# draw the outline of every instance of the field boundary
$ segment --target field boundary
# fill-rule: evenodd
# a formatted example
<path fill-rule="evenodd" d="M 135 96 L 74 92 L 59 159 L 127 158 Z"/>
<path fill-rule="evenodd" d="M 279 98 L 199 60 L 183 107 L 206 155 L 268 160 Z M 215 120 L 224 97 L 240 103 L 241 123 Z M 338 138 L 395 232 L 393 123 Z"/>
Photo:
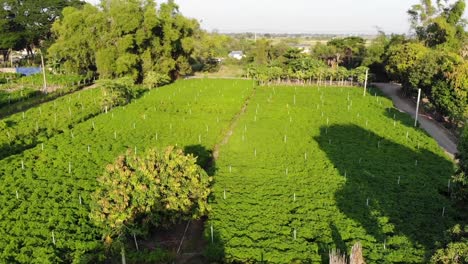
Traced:
<path fill-rule="evenodd" d="M 447 154 L 453 159 L 455 155 L 458 151 L 456 141 L 450 131 L 445 128 L 440 124 L 429 116 L 426 115 L 420 112 L 418 121 L 421 128 L 427 132 L 430 136 L 436 140 L 440 147 L 444 149 Z M 401 87 L 400 85 L 389 83 L 372 83 L 379 89 L 387 96 L 392 100 L 395 107 L 401 111 L 408 113 L 414 120 L 415 116 L 415 111 L 416 107 L 414 102 L 406 98 L 402 98 L 399 94 Z"/>
<path fill-rule="evenodd" d="M 251 98 L 255 96 L 256 91 L 256 87 L 254 87 L 252 92 L 248 95 L 243 104 L 239 112 L 236 113 L 230 122 L 226 130 L 223 131 L 221 140 L 216 143 L 214 147 L 212 152 L 213 154 L 211 162 L 209 165 L 210 169 L 214 166 L 214 162 L 219 158 L 219 151 L 221 147 L 229 142 L 230 137 L 231 137 L 236 126 L 241 117 L 245 114 L 249 105 Z M 190 226 L 187 225 L 188 228 L 185 231 L 181 239 L 177 252 L 176 263 L 190 263 L 193 259 L 198 257 L 203 258 L 202 252 L 195 252 L 181 253 L 181 248 L 183 252 L 183 245 L 187 233 L 196 233 L 196 229 L 203 230 L 205 220 L 194 221 Z"/>
<path fill-rule="evenodd" d="M 243 105 L 241 109 L 233 118 L 230 123 L 227 131 L 223 132 L 223 137 L 221 141 L 220 141 L 214 146 L 213 151 L 213 160 L 216 161 L 219 157 L 219 151 L 220 147 L 228 143 L 229 140 L 233 133 L 233 131 L 242 115 L 245 114 L 246 111 L 252 97 L 255 95 L 256 91 L 256 87 L 254 87 L 252 92 L 245 100 Z"/>

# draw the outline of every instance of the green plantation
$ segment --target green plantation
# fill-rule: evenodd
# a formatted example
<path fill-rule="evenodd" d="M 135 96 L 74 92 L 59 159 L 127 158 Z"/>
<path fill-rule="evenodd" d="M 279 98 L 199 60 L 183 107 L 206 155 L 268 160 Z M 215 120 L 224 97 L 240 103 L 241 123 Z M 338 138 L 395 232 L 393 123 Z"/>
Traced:
<path fill-rule="evenodd" d="M 209 240 L 213 229 L 213 242 L 208 251 L 215 257 L 224 255 L 227 261 L 255 262 L 264 260 L 269 263 L 312 262 L 327 262 L 329 250 L 336 248 L 346 253 L 356 241 L 363 244 L 365 260 L 371 263 L 417 263 L 426 262 L 434 249 L 444 238 L 444 231 L 451 226 L 456 213 L 450 209 L 451 203 L 446 197 L 448 182 L 453 172 L 453 165 L 434 141 L 419 129 L 412 128 L 412 119 L 393 108 L 391 101 L 373 93 L 363 98 L 362 88 L 318 87 L 286 87 L 272 86 L 259 88 L 246 113 L 239 122 L 228 144 L 221 148 L 212 203 L 213 208 L 206 229 L 206 235 Z"/>
<path fill-rule="evenodd" d="M 450 191 L 449 180 L 454 171 L 453 164 L 433 140 L 418 128 L 414 128 L 410 117 L 395 110 L 391 102 L 374 91 L 364 97 L 361 88 L 352 87 L 282 86 L 256 86 L 252 80 L 218 80 L 196 79 L 178 81 L 171 85 L 148 91 L 126 105 L 103 111 L 101 103 L 103 91 L 99 88 L 77 92 L 2 119 L 0 174 L 0 263 L 96 263 L 105 260 L 105 248 L 101 231 L 90 219 L 91 196 L 98 186 L 97 178 L 104 173 L 106 166 L 128 150 L 138 154 L 154 147 L 179 146 L 186 152 L 199 156 L 199 161 L 214 179 L 210 199 L 211 210 L 205 223 L 206 255 L 209 259 L 230 262 L 306 263 L 327 262 L 329 250 L 336 248 L 346 252 L 356 241 L 362 243 L 367 263 L 425 263 L 436 248 L 445 241 L 444 232 L 452 226 L 457 216 L 448 195 Z M 215 146 L 219 146 L 218 159 L 210 160 Z M 128 255 L 136 254 L 130 249 Z"/>
<path fill-rule="evenodd" d="M 89 220 L 89 210 L 90 196 L 97 186 L 97 177 L 104 172 L 106 165 L 114 161 L 117 156 L 124 153 L 128 148 L 139 153 L 150 147 L 164 147 L 170 145 L 177 145 L 192 153 L 206 156 L 208 152 L 219 140 L 231 119 L 241 107 L 244 101 L 252 92 L 253 81 L 215 81 L 195 80 L 178 82 L 172 85 L 148 92 L 139 99 L 123 107 L 119 107 L 83 122 L 77 122 L 41 144 L 17 154 L 3 158 L 0 162 L 0 201 L 2 205 L 0 215 L 0 263 L 20 262 L 25 263 L 37 262 L 41 263 L 96 262 L 104 252 L 101 231 Z M 57 101 L 63 111 L 57 112 L 59 121 L 69 122 L 68 99 L 76 105 L 79 94 L 74 94 Z M 86 90 L 80 97 L 92 108 L 94 104 L 93 95 L 98 96 L 99 90 Z M 22 119 L 31 123 L 28 127 L 33 127 L 38 119 Z M 34 109 L 35 114 L 40 115 L 38 109 Z M 54 116 L 49 118 L 54 123 Z"/>

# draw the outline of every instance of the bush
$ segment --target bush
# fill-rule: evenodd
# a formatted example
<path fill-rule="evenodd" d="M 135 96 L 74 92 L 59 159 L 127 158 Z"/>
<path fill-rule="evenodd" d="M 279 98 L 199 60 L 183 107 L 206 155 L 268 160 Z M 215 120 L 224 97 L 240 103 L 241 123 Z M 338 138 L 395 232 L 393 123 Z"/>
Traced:
<path fill-rule="evenodd" d="M 108 165 L 105 174 L 98 179 L 100 186 L 93 196 L 93 203 L 91 217 L 104 231 L 104 235 L 109 245 L 112 241 L 112 237 L 117 237 L 130 231 L 146 235 L 152 226 L 160 226 L 167 227 L 177 221 L 197 218 L 206 214 L 209 208 L 207 200 L 210 193 L 209 184 L 211 178 L 196 163 L 196 158 L 192 155 L 185 155 L 182 150 L 171 146 L 160 152 L 152 148 L 141 156 L 128 151 L 126 155 L 118 157 L 115 163 Z"/>

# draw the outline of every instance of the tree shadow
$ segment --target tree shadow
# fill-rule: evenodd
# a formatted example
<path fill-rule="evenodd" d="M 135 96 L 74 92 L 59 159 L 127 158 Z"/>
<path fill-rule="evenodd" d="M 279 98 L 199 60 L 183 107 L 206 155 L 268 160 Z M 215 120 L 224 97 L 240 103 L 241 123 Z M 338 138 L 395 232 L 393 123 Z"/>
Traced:
<path fill-rule="evenodd" d="M 425 149 L 416 152 L 404 146 L 388 140 L 372 132 L 352 124 L 321 127 L 320 136 L 314 138 L 344 179 L 343 187 L 335 193 L 335 197 L 339 210 L 352 219 L 356 221 L 365 229 L 367 233 L 376 239 L 375 243 L 384 243 L 390 237 L 402 236 L 407 237 L 413 247 L 422 248 L 428 258 L 438 242 L 443 241 L 443 232 L 451 226 L 454 211 L 450 209 L 451 202 L 444 194 L 447 188 L 447 182 L 453 171 L 453 164 L 448 160 Z M 334 241 L 337 247 L 341 249 L 342 241 L 337 228 L 331 225 Z M 404 247 L 397 243 L 392 245 L 389 242 L 388 249 Z"/>
<path fill-rule="evenodd" d="M 197 162 L 196 163 L 206 171 L 209 176 L 213 176 L 215 174 L 216 170 L 215 161 L 213 155 L 213 151 L 205 148 L 205 147 L 199 144 L 195 145 L 184 146 L 184 153 L 187 154 L 191 154 L 197 158 Z"/>
<path fill-rule="evenodd" d="M 387 117 L 395 121 L 397 124 L 400 123 L 405 126 L 409 127 L 413 127 L 414 125 L 414 120 L 408 113 L 404 112 L 392 107 L 393 108 L 386 108 L 384 113 L 386 117 Z"/>

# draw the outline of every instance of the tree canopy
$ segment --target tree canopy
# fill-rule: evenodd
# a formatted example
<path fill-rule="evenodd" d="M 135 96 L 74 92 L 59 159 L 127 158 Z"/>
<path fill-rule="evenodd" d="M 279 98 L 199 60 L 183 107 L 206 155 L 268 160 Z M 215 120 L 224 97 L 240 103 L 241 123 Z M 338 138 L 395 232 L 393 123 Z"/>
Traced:
<path fill-rule="evenodd" d="M 209 208 L 207 201 L 210 191 L 209 187 L 211 179 L 202 168 L 196 164 L 196 157 L 184 154 L 182 150 L 174 147 L 167 147 L 163 152 L 152 148 L 141 155 L 130 152 L 117 158 L 116 162 L 107 166 L 105 173 L 98 179 L 100 186 L 94 194 L 91 215 L 96 224 L 102 228 L 107 242 L 129 233 L 147 234 L 151 226 L 167 226 L 179 220 L 197 218 L 206 214 Z"/>
<path fill-rule="evenodd" d="M 178 7 L 172 0 L 157 6 L 153 0 L 102 0 L 100 8 L 87 4 L 82 8 L 69 7 L 63 10 L 63 19 L 58 20 L 53 26 L 53 31 L 57 39 L 55 43 L 50 47 L 49 52 L 51 59 L 64 65 L 61 71 L 68 73 L 76 73 L 84 75 L 97 75 L 101 78 L 131 77 L 135 82 L 148 82 L 158 85 L 166 83 L 180 75 L 190 74 L 192 70 L 189 63 L 190 56 L 195 47 L 196 39 L 200 30 L 198 22 L 193 19 L 188 19 L 178 12 Z"/>
<path fill-rule="evenodd" d="M 11 49 L 15 50 L 26 49 L 30 52 L 36 47 L 45 46 L 52 40 L 51 35 L 51 26 L 61 15 L 62 10 L 68 6 L 72 6 L 77 7 L 82 6 L 84 2 L 80 0 L 43 0 L 39 1 L 35 0 L 4 0 L 0 9 L 0 49 L 5 50 Z"/>

